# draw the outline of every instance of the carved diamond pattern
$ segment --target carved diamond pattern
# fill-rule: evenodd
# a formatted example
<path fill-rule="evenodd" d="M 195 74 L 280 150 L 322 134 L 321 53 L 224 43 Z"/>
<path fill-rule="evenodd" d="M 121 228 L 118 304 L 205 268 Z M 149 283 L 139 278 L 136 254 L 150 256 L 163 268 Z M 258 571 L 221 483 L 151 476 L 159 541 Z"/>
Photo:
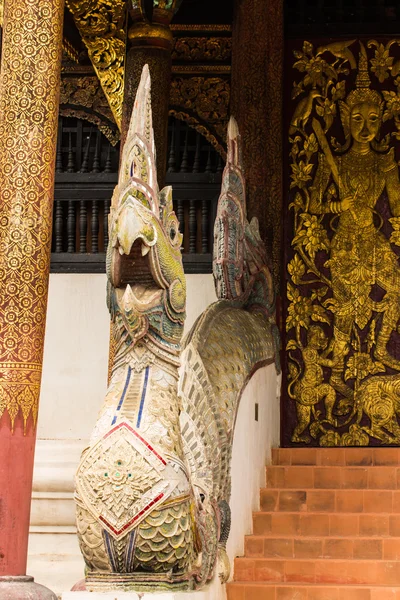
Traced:
<path fill-rule="evenodd" d="M 83 456 L 76 475 L 77 494 L 89 512 L 98 519 L 114 538 L 122 537 L 135 527 L 159 504 L 164 500 L 168 486 L 161 474 L 166 464 L 162 458 L 126 421 L 117 425 L 102 438 Z"/>

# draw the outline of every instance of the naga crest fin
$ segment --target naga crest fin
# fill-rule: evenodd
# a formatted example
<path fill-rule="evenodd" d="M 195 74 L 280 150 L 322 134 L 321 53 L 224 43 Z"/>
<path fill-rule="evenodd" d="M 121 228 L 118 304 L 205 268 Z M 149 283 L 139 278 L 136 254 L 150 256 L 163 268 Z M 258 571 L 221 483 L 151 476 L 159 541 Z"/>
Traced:
<path fill-rule="evenodd" d="M 245 264 L 244 248 L 246 223 L 247 225 L 246 212 L 245 183 L 241 162 L 240 137 L 238 125 L 235 118 L 231 116 L 228 126 L 227 135 L 227 160 L 222 177 L 221 193 L 218 201 L 217 214 L 214 229 L 214 239 L 213 270 L 217 296 L 220 299 L 239 300 L 243 295 L 245 284 L 243 280 Z"/>
<path fill-rule="evenodd" d="M 227 160 L 223 175 L 221 193 L 218 202 L 217 213 L 214 230 L 214 246 L 213 271 L 217 297 L 221 299 L 232 300 L 241 304 L 243 308 L 249 309 L 253 306 L 259 308 L 264 308 L 269 317 L 273 313 L 274 295 L 273 284 L 264 243 L 260 237 L 258 219 L 254 216 L 249 224 L 247 217 L 245 176 L 242 161 L 239 129 L 235 118 L 231 117 L 228 125 L 227 138 Z"/>
<path fill-rule="evenodd" d="M 231 116 L 228 124 L 227 133 L 227 162 L 235 166 L 241 170 L 241 139 L 237 122 L 235 118 Z"/>
<path fill-rule="evenodd" d="M 246 197 L 245 180 L 243 168 L 241 146 L 241 136 L 239 132 L 239 128 L 235 117 L 231 116 L 227 128 L 227 160 L 223 175 L 221 195 L 226 192 L 232 197 L 234 197 L 235 201 L 240 208 L 242 222 L 244 227 L 247 216 Z"/>
<path fill-rule="evenodd" d="M 146 63 L 143 68 L 135 99 L 126 140 L 122 152 L 118 183 L 113 196 L 113 208 L 117 208 L 123 198 L 125 189 L 129 187 L 132 193 L 133 187 L 137 188 L 135 195 L 147 205 L 158 218 L 159 216 L 158 185 L 155 161 L 156 155 L 152 120 L 151 97 L 151 81 L 149 68 Z"/>

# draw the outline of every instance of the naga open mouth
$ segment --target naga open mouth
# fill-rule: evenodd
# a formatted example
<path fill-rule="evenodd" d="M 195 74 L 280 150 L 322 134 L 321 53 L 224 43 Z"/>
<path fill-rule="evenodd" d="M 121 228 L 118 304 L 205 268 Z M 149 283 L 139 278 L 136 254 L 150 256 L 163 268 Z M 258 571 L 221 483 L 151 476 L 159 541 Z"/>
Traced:
<path fill-rule="evenodd" d="M 137 238 L 132 245 L 130 253 L 128 255 L 118 252 L 118 259 L 116 259 L 119 264 L 119 286 L 123 286 L 129 284 L 133 286 L 137 284 L 154 287 L 158 287 L 155 282 L 151 272 L 149 256 L 151 248 L 144 243 L 142 239 Z"/>
<path fill-rule="evenodd" d="M 109 271 L 112 284 L 118 290 L 118 295 L 124 294 L 126 310 L 131 306 L 140 311 L 154 307 L 162 301 L 164 294 L 171 310 L 178 314 L 184 311 L 185 299 L 185 288 L 181 263 L 175 266 L 174 257 L 174 248 L 161 223 L 150 210 L 134 197 L 127 195 L 122 206 L 114 217 L 112 230 L 114 235 L 110 237 L 113 249 Z"/>
<path fill-rule="evenodd" d="M 120 291 L 124 298 L 126 307 L 134 305 L 137 310 L 142 311 L 160 303 L 163 290 L 157 284 L 152 274 L 151 265 L 151 254 L 152 248 L 146 244 L 141 238 L 137 238 L 132 245 L 130 253 L 128 255 L 120 253 L 120 247 L 115 248 L 113 259 L 113 273 L 114 284 Z"/>
<path fill-rule="evenodd" d="M 137 238 L 132 245 L 130 253 L 126 254 L 121 253 L 121 246 L 117 247 L 115 252 L 113 261 L 114 283 L 117 287 L 122 287 L 129 285 L 133 288 L 137 286 L 145 287 L 150 289 L 154 292 L 160 289 L 154 279 L 152 272 L 150 263 L 151 247 L 146 245 L 142 238 Z"/>

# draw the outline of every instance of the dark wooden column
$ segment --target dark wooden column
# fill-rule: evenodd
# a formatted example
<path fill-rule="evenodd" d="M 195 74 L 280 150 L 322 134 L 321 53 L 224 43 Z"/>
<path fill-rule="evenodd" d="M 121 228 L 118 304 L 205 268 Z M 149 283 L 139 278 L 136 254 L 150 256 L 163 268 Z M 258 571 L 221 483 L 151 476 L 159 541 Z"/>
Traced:
<path fill-rule="evenodd" d="M 175 0 L 169 9 L 154 9 L 151 23 L 141 9 L 130 10 L 132 23 L 128 31 L 128 46 L 124 79 L 124 98 L 122 118 L 121 137 L 122 145 L 125 140 L 135 97 L 143 66 L 148 63 L 150 71 L 152 88 L 152 105 L 153 121 L 156 149 L 156 158 L 158 179 L 160 188 L 164 185 L 167 157 L 167 135 L 169 102 L 171 78 L 171 56 L 173 37 L 169 24 L 180 3 Z"/>
<path fill-rule="evenodd" d="M 276 283 L 278 284 L 281 259 L 282 180 L 282 105 L 283 53 L 283 0 L 235 0 L 233 33 L 231 112 L 237 119 L 243 143 L 243 157 L 247 189 L 247 210 L 249 219 L 255 216 L 259 219 L 261 236 L 265 242 L 268 250 Z"/>

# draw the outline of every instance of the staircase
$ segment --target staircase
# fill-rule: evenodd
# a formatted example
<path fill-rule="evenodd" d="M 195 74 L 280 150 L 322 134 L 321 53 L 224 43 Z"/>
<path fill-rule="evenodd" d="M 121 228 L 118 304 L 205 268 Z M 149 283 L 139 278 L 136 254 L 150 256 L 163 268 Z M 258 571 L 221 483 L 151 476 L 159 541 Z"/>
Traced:
<path fill-rule="evenodd" d="M 272 465 L 267 467 L 266 479 L 267 487 L 261 490 L 261 510 L 253 515 L 253 535 L 247 536 L 245 542 L 245 556 L 236 559 L 234 566 L 234 581 L 228 585 L 228 600 L 400 600 L 400 448 L 338 448 L 326 449 L 294 448 L 272 450 Z"/>

